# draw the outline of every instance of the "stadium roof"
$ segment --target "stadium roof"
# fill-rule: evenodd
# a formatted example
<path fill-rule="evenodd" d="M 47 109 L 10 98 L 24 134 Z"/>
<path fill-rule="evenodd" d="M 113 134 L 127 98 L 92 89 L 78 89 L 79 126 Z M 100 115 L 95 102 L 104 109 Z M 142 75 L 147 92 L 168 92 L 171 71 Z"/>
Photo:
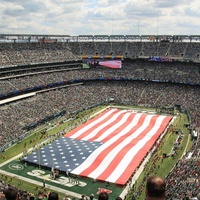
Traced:
<path fill-rule="evenodd" d="M 70 37 L 70 35 L 51 35 L 37 34 L 0 34 L 0 37 L 10 37 L 8 36 L 16 37 L 14 36 L 19 37 L 24 37 L 22 36 L 27 37 L 32 37 L 30 36 L 39 37 Z"/>
<path fill-rule="evenodd" d="M 19 39 L 20 41 L 29 39 L 30 41 L 30 38 L 37 38 L 35 39 L 43 38 L 54 39 L 52 38 L 62 39 L 66 39 L 66 41 L 69 41 L 74 40 L 78 41 L 85 40 L 83 41 L 91 40 L 92 38 L 93 41 L 98 40 L 105 40 L 109 41 L 112 40 L 112 41 L 116 40 L 116 41 L 120 39 L 121 40 L 127 41 L 130 40 L 135 41 L 133 40 L 138 41 L 138 39 L 141 41 L 154 41 L 159 42 L 157 41 L 167 40 L 171 42 L 179 42 L 186 41 L 186 40 L 191 42 L 195 40 L 195 41 L 198 40 L 200 41 L 200 35 L 152 35 L 154 34 L 150 35 L 80 35 L 76 36 L 64 35 L 54 35 L 36 34 L 0 34 L 0 42 L 4 42 L 6 40 L 17 40 Z"/>
<path fill-rule="evenodd" d="M 93 35 L 80 35 L 77 37 L 93 37 Z"/>
<path fill-rule="evenodd" d="M 123 37 L 124 39 L 124 35 L 110 35 L 110 37 L 116 37 L 114 38 L 119 37 Z"/>
<path fill-rule="evenodd" d="M 99 38 L 108 38 L 110 36 L 108 35 L 94 35 L 94 37 Z"/>
<path fill-rule="evenodd" d="M 196 37 L 200 38 L 200 35 L 190 35 L 190 37 Z"/>
<path fill-rule="evenodd" d="M 140 35 L 125 35 L 125 37 L 140 37 Z"/>

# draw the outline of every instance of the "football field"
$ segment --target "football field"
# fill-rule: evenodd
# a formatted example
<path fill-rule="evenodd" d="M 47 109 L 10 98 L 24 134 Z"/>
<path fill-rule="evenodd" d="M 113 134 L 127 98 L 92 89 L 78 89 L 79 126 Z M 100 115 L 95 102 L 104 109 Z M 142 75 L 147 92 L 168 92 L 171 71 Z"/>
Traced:
<path fill-rule="evenodd" d="M 23 181 L 32 183 L 36 192 L 45 185 L 45 189 L 58 191 L 63 194 L 67 192 L 72 196 L 79 198 L 83 193 L 88 196 L 93 193 L 96 198 L 99 191 L 105 190 L 110 193 L 111 199 L 121 194 L 125 194 L 128 190 L 126 183 L 135 177 L 131 174 L 136 174 L 143 161 L 147 158 L 149 153 L 155 145 L 159 138 L 164 132 L 174 117 L 170 115 L 143 112 L 127 109 L 109 108 L 90 119 L 84 123 L 79 125 L 70 131 L 65 133 L 60 137 L 55 138 L 55 140 L 51 141 L 46 140 L 46 143 L 39 143 L 43 145 L 34 146 L 30 148 L 26 155 L 18 154 L 18 156 L 0 165 L 1 173 L 6 175 L 5 179 L 12 184 L 13 180 L 18 178 L 22 180 L 17 184 L 24 184 Z M 58 173 L 56 177 L 52 176 L 52 171 Z"/>

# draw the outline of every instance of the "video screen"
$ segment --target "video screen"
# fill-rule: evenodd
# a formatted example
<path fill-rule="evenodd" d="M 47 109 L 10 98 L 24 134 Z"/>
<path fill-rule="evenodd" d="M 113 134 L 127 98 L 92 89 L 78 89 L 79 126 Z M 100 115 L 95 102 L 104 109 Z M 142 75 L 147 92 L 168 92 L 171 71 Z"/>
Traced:
<path fill-rule="evenodd" d="M 89 59 L 85 59 L 81 60 L 83 61 L 83 68 L 90 68 L 105 67 L 116 69 L 118 69 L 122 68 L 122 62 L 121 60 L 107 59 L 91 59 L 87 58 Z"/>

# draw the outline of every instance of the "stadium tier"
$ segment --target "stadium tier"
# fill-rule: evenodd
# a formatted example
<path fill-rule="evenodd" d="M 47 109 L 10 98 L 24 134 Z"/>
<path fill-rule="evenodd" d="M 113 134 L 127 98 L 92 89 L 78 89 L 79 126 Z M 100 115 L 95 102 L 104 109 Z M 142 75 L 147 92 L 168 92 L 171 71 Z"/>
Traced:
<path fill-rule="evenodd" d="M 115 58 L 119 59 L 126 58 L 144 58 L 148 59 L 150 56 L 163 58 L 164 61 L 167 58 L 171 60 L 187 61 L 199 62 L 200 57 L 199 54 L 200 43 L 186 42 L 173 43 L 157 42 L 133 42 L 128 41 L 124 42 L 65 42 L 43 43 L 33 41 L 35 42 L 14 43 L 8 42 L 6 43 L 0 42 L 0 67 L 12 66 L 25 65 L 30 65 L 45 63 L 65 62 L 66 61 L 77 60 L 83 58 L 99 57 L 110 58 Z"/>

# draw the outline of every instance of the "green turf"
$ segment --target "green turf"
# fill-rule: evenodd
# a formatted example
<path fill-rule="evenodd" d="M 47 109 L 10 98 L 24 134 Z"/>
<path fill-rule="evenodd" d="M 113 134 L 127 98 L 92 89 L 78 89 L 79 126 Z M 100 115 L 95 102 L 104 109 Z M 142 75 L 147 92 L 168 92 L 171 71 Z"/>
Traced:
<path fill-rule="evenodd" d="M 83 179 L 79 178 L 79 181 L 82 181 L 86 183 L 88 185 L 85 187 L 83 187 L 75 185 L 75 183 L 73 187 L 69 187 L 59 184 L 54 183 L 50 181 L 45 181 L 45 183 L 64 189 L 80 194 L 80 195 L 87 192 L 87 195 L 89 195 L 93 193 L 97 193 L 98 192 L 98 188 L 104 188 L 110 190 L 112 190 L 112 194 L 110 194 L 110 197 L 115 197 L 119 195 L 122 191 L 122 188 L 120 187 L 116 187 L 116 185 L 112 184 L 108 184 L 104 182 L 105 183 L 99 182 L 93 182 L 93 180 L 89 179 Z M 22 176 L 33 180 L 40 181 L 38 182 L 43 183 L 43 178 L 38 178 L 27 174 L 28 172 L 32 172 L 32 170 L 39 169 L 45 172 L 46 173 L 42 175 L 48 175 L 49 178 L 50 176 L 51 171 L 48 169 L 41 168 L 31 165 L 25 166 L 24 162 L 22 162 L 18 160 L 15 160 L 3 166 L 1 169 L 6 171 L 9 172 L 13 173 L 14 177 L 16 175 Z M 14 165 L 18 165 L 16 164 L 20 165 L 19 164 L 24 166 L 23 170 L 14 170 L 9 167 L 9 166 Z M 65 173 L 60 175 L 66 177 Z M 10 179 L 10 178 L 11 177 L 7 178 Z"/>

